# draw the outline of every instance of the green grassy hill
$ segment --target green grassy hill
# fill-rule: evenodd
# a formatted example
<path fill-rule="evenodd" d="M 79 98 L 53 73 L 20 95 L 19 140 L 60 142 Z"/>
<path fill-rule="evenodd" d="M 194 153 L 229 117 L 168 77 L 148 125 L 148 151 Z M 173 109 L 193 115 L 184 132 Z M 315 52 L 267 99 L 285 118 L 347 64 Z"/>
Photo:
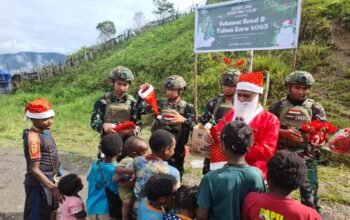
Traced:
<path fill-rule="evenodd" d="M 158 95 L 162 94 L 161 85 L 164 78 L 169 75 L 174 74 L 182 75 L 187 80 L 189 85 L 184 98 L 192 103 L 193 99 L 193 78 L 194 60 L 193 45 L 194 15 L 192 14 L 170 23 L 150 29 L 139 36 L 130 39 L 116 48 L 98 56 L 93 62 L 89 62 L 69 70 L 63 75 L 32 85 L 24 85 L 14 94 L 0 99 L 0 116 L 1 120 L 0 129 L 0 144 L 20 144 L 19 138 L 22 128 L 29 125 L 21 120 L 24 114 L 23 109 L 28 101 L 40 96 L 44 97 L 51 101 L 57 113 L 56 122 L 53 132 L 59 136 L 59 141 L 68 150 L 83 152 L 90 148 L 95 149 L 96 143 L 97 134 L 89 128 L 89 119 L 94 101 L 106 91 L 111 88 L 107 80 L 108 72 L 117 65 L 127 66 L 135 72 L 136 80 L 132 85 L 131 93 L 136 94 L 137 86 L 144 82 L 151 82 L 157 89 Z M 341 64 L 333 53 L 334 49 L 331 43 L 331 26 L 334 21 L 350 29 L 349 21 L 350 7 L 346 0 L 340 1 L 330 0 L 324 1 L 308 0 L 304 2 L 299 46 L 297 54 L 297 69 L 307 70 L 314 74 L 318 81 L 312 96 L 324 105 L 331 120 L 341 127 L 350 126 L 349 115 L 349 100 L 350 94 L 347 88 L 349 84 L 349 69 Z M 286 94 L 282 78 L 291 71 L 292 53 L 291 49 L 281 51 L 257 51 L 254 55 L 254 70 L 269 70 L 271 74 L 271 82 L 269 98 L 269 103 Z M 246 58 L 246 52 L 238 53 L 215 53 L 199 54 L 198 70 L 199 96 L 199 112 L 207 99 L 219 92 L 219 76 L 224 65 L 222 60 L 225 55 L 234 58 Z"/>

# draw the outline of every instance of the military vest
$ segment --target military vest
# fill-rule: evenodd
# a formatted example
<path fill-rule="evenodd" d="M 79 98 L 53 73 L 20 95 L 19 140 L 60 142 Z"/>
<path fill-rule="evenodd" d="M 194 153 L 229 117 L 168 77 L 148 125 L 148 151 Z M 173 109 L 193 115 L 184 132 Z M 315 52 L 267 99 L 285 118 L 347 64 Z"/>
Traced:
<path fill-rule="evenodd" d="M 170 124 L 170 121 L 165 119 L 162 117 L 162 119 L 156 119 L 153 121 L 152 128 L 152 132 L 158 129 L 164 129 L 170 132 L 175 136 L 177 141 L 179 141 L 182 137 L 182 130 L 183 132 L 182 124 Z M 162 116 L 165 114 L 166 110 L 176 110 L 180 115 L 184 116 L 187 104 L 185 100 L 181 100 L 175 105 L 169 105 L 167 101 L 168 100 L 161 100 L 159 104 L 159 108 L 161 109 L 161 114 Z"/>
<path fill-rule="evenodd" d="M 126 94 L 127 98 L 126 102 L 119 103 L 115 102 L 112 102 L 111 97 L 112 97 L 112 93 L 106 93 L 105 96 L 106 104 L 106 108 L 104 116 L 104 122 L 111 123 L 118 123 L 116 122 L 122 123 L 126 121 L 130 120 L 131 114 L 131 104 L 133 99 L 131 95 Z"/>
<path fill-rule="evenodd" d="M 217 97 L 213 113 L 213 118 L 214 116 L 215 121 L 217 121 L 223 117 L 228 111 L 232 109 L 233 105 L 233 103 L 227 103 L 225 102 L 225 98 L 222 94 L 221 96 Z"/>
<path fill-rule="evenodd" d="M 310 99 L 306 99 L 302 105 L 294 105 L 287 100 L 287 98 L 283 98 L 281 101 L 281 108 L 279 117 L 281 128 L 287 129 L 289 128 L 293 128 L 300 129 L 302 125 L 303 122 L 311 121 L 312 117 L 312 107 L 314 104 L 314 100 Z M 303 148 L 307 147 L 308 143 L 308 138 L 304 135 L 303 134 L 303 139 L 304 139 L 302 143 L 295 143 L 285 138 L 279 138 L 279 142 L 278 140 L 279 145 L 290 146 L 296 148 L 295 150 L 298 150 L 298 148 Z"/>

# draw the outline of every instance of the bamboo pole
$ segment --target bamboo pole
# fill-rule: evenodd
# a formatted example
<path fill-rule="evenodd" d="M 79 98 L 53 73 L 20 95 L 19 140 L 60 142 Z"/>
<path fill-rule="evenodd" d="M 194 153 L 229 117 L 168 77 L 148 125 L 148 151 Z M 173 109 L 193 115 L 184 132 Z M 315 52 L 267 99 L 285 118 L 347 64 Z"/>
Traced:
<path fill-rule="evenodd" d="M 253 55 L 253 50 L 249 50 L 251 51 L 248 51 L 248 60 L 247 58 L 248 66 L 248 72 L 252 72 L 253 70 L 253 58 L 254 60 Z"/>
<path fill-rule="evenodd" d="M 263 106 L 265 109 L 267 102 L 268 94 L 269 90 L 270 78 L 270 72 L 268 71 L 264 71 L 265 75 L 266 75 L 265 90 L 263 100 Z"/>
<path fill-rule="evenodd" d="M 199 54 L 195 53 L 195 57 L 194 64 L 195 62 L 194 69 L 194 103 L 195 113 L 195 117 L 197 120 L 198 112 L 198 102 L 197 97 L 198 91 L 198 87 L 197 70 L 198 70 L 197 67 L 198 55 Z"/>
<path fill-rule="evenodd" d="M 294 72 L 296 67 L 297 52 L 297 48 L 296 48 L 294 49 L 293 50 L 293 57 L 292 68 L 292 72 Z"/>

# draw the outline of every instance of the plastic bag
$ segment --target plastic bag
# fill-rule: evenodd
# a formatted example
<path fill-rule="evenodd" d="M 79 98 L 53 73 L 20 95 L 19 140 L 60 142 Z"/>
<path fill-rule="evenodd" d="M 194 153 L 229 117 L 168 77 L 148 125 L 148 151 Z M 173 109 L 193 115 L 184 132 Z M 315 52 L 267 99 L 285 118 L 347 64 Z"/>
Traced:
<path fill-rule="evenodd" d="M 338 153 L 343 154 L 350 153 L 350 128 L 346 128 L 338 131 L 331 139 L 328 144 L 329 149 L 334 153 Z"/>

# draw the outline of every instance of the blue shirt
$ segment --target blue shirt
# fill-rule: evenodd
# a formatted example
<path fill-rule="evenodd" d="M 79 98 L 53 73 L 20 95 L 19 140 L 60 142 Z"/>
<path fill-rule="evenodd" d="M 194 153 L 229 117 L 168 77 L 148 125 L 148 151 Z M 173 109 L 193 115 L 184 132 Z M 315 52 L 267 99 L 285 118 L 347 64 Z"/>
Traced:
<path fill-rule="evenodd" d="M 112 182 L 112 178 L 115 172 L 115 167 L 118 163 L 106 163 L 101 161 L 100 163 L 101 171 L 99 168 L 98 163 L 97 165 L 98 160 L 95 160 L 91 165 L 88 174 L 87 178 L 88 184 L 88 196 L 86 204 L 87 213 L 88 215 L 95 214 L 108 214 L 109 212 L 108 207 L 108 203 L 106 195 L 104 188 L 105 185 L 109 187 L 113 192 L 118 193 L 118 187 L 116 183 Z"/>
<path fill-rule="evenodd" d="M 163 220 L 163 216 L 165 213 L 161 210 L 159 210 L 149 205 L 147 199 L 142 199 L 138 210 L 138 220 Z"/>

